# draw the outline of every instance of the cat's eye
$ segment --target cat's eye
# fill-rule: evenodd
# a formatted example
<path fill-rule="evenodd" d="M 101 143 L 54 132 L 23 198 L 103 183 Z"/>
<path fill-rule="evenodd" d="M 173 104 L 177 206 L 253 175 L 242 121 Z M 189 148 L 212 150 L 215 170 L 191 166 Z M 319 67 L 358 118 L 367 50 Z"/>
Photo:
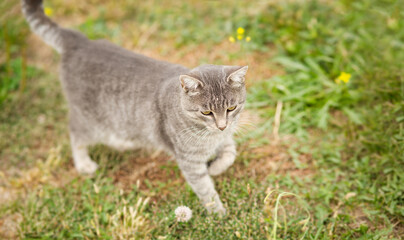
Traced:
<path fill-rule="evenodd" d="M 226 110 L 231 111 L 232 111 L 236 109 L 236 106 L 231 106 L 233 107 L 230 107 Z"/>
<path fill-rule="evenodd" d="M 204 115 L 209 115 L 213 113 L 210 111 L 202 111 L 204 112 L 200 112 Z"/>

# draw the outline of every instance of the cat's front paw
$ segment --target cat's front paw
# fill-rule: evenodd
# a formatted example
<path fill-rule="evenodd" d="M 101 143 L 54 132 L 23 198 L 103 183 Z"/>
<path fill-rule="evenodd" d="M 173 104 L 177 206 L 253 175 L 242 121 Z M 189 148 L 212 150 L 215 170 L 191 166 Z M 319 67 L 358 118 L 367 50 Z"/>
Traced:
<path fill-rule="evenodd" d="M 76 164 L 75 165 L 76 170 L 81 174 L 85 175 L 89 175 L 94 174 L 98 167 L 97 163 L 89 159 L 84 160 L 86 161 L 82 161 Z"/>
<path fill-rule="evenodd" d="M 219 175 L 224 172 L 227 168 L 223 168 L 218 160 L 213 161 L 209 166 L 208 169 L 208 174 L 211 176 L 215 176 Z"/>
<path fill-rule="evenodd" d="M 221 208 L 215 209 L 214 213 L 216 213 L 220 216 L 222 217 L 226 215 L 226 209 L 222 206 Z"/>
<path fill-rule="evenodd" d="M 206 208 L 209 214 L 216 213 L 221 216 L 225 216 L 226 214 L 226 210 L 221 202 L 217 203 L 212 203 L 214 202 L 206 204 Z"/>
<path fill-rule="evenodd" d="M 214 160 L 214 161 L 209 164 L 208 168 L 208 172 L 210 176 L 216 176 L 221 174 L 225 171 L 233 164 L 235 157 L 233 153 L 229 152 L 230 153 L 224 153 L 221 157 Z"/>

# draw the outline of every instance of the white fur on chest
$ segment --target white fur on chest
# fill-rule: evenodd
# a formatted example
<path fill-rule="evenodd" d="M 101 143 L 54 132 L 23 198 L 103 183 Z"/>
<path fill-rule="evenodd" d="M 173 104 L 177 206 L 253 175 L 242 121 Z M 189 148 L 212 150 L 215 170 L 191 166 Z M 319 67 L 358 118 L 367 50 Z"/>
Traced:
<path fill-rule="evenodd" d="M 140 142 L 135 141 L 127 140 L 120 138 L 115 135 L 112 134 L 108 136 L 106 140 L 106 144 L 109 146 L 122 151 L 124 150 L 128 150 L 137 148 L 141 147 L 139 143 Z"/>

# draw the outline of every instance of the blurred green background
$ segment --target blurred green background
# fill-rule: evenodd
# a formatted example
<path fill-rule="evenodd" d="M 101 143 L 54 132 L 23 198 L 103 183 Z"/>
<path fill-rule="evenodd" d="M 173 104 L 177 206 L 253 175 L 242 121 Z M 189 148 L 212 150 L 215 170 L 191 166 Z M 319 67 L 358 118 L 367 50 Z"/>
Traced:
<path fill-rule="evenodd" d="M 241 130 L 237 135 L 239 155 L 234 166 L 214 181 L 228 211 L 227 217 L 207 216 L 191 189 L 184 182 L 176 165 L 163 154 L 140 151 L 120 153 L 99 145 L 91 151 L 93 159 L 101 163 L 102 169 L 92 178 L 80 177 L 72 167 L 67 127 L 68 111 L 57 75 L 59 56 L 30 31 L 21 13 L 19 1 L 7 0 L 0 4 L 0 238 L 48 239 L 234 239 L 401 239 L 404 233 L 404 0 L 347 0 L 229 1 L 132 1 L 128 0 L 108 1 L 95 0 L 87 1 L 45 1 L 44 5 L 48 16 L 61 25 L 81 31 L 91 39 L 105 38 L 128 49 L 156 58 L 193 67 L 204 63 L 234 65 L 248 64 L 248 103 Z M 195 213 L 189 223 L 176 223 L 173 210 L 180 205 L 189 206 Z"/>

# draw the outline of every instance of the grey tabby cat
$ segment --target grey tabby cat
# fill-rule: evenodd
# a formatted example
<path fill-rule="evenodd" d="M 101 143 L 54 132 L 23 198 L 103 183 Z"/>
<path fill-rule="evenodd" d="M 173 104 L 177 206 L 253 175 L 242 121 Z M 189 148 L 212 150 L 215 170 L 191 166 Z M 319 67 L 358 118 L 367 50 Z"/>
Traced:
<path fill-rule="evenodd" d="M 78 32 L 60 27 L 44 15 L 41 0 L 22 0 L 22 9 L 33 32 L 58 51 L 62 55 L 60 78 L 68 102 L 70 113 L 70 135 L 74 164 L 79 173 L 90 174 L 96 172 L 97 164 L 90 159 L 87 148 L 91 145 L 101 143 L 119 149 L 130 149 L 149 146 L 166 151 L 174 156 L 184 177 L 205 206 L 209 212 L 225 213 L 225 209 L 215 189 L 211 176 L 219 175 L 233 164 L 236 154 L 236 147 L 232 137 L 246 98 L 244 81 L 248 66 L 230 66 L 204 65 L 191 69 L 178 65 L 152 59 L 126 50 L 103 40 L 91 41 Z M 216 156 L 213 161 L 209 162 L 211 156 Z"/>

